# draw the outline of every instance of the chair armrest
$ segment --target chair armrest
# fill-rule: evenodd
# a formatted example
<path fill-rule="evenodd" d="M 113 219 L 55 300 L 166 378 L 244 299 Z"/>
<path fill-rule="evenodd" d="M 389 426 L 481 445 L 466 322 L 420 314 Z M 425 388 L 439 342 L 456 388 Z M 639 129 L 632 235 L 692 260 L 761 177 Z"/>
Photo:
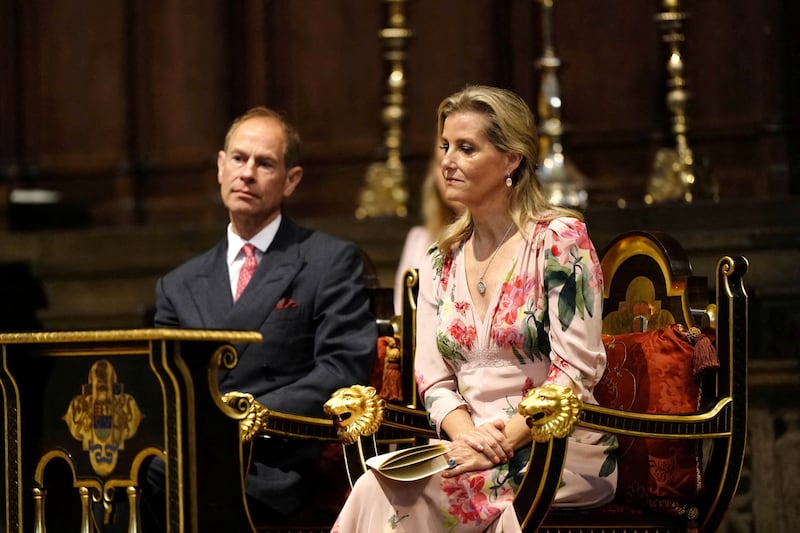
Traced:
<path fill-rule="evenodd" d="M 408 439 L 413 438 L 414 440 L 431 439 L 437 439 L 439 437 L 435 430 L 431 427 L 430 420 L 426 411 L 419 409 L 390 404 L 388 404 L 384 414 L 384 419 L 377 437 L 382 440 L 387 439 L 391 441 L 395 441 L 399 439 Z"/>
<path fill-rule="evenodd" d="M 222 395 L 222 402 L 233 410 L 228 415 L 239 419 L 240 433 L 240 439 L 243 444 L 250 443 L 257 435 L 265 435 L 288 438 L 317 440 L 331 442 L 339 442 L 339 436 L 331 419 L 310 417 L 280 412 L 271 410 L 256 401 L 251 394 L 234 391 Z"/>
<path fill-rule="evenodd" d="M 555 438 L 563 438 L 569 435 L 575 425 L 600 431 L 637 437 L 675 439 L 701 439 L 731 436 L 730 411 L 733 401 L 728 397 L 721 398 L 710 408 L 701 412 L 689 414 L 656 414 L 632 412 L 589 404 L 578 400 L 569 388 L 551 384 L 547 384 L 531 389 L 521 400 L 517 411 L 525 417 L 534 442 L 547 442 Z"/>
<path fill-rule="evenodd" d="M 712 406 L 704 411 L 690 414 L 656 414 L 632 412 L 582 403 L 576 424 L 582 427 L 623 435 L 639 437 L 667 439 L 701 439 L 731 436 L 730 422 L 731 418 L 732 398 L 726 397 L 720 399 Z"/>

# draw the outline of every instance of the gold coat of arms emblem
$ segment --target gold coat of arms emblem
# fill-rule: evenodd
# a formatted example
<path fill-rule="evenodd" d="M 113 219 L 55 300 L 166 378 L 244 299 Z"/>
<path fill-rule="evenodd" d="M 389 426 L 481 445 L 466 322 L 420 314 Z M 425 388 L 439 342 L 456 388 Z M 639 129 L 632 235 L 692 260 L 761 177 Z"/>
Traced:
<path fill-rule="evenodd" d="M 125 441 L 134 436 L 142 419 L 142 415 L 134 397 L 124 392 L 124 384 L 118 382 L 115 369 L 108 360 L 98 360 L 90 368 L 88 382 L 82 386 L 82 393 L 73 398 L 63 418 L 74 438 L 82 442 L 82 449 L 88 452 L 92 467 L 97 474 L 105 476 L 113 472 L 117 462 L 119 451 L 124 449 Z"/>

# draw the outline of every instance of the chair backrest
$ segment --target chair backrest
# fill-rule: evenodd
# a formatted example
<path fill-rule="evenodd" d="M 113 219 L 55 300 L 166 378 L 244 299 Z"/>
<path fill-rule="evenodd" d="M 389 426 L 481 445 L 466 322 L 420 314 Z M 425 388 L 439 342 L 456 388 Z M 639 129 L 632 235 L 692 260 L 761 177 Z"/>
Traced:
<path fill-rule="evenodd" d="M 707 278 L 692 275 L 691 265 L 685 251 L 675 239 L 666 233 L 654 231 L 632 231 L 618 236 L 608 244 L 602 254 L 601 266 L 604 276 L 603 332 L 607 334 L 638 332 L 658 329 L 672 323 L 708 328 L 709 324 L 705 309 L 708 302 Z"/>
<path fill-rule="evenodd" d="M 693 276 L 687 255 L 676 240 L 661 232 L 632 231 L 616 237 L 604 250 L 601 261 L 604 277 L 604 344 L 608 360 L 606 371 L 594 391 L 600 405 L 583 404 L 576 418 L 577 425 L 616 434 L 621 443 L 617 454 L 619 478 L 616 502 L 602 508 L 578 512 L 548 509 L 558 484 L 547 484 L 547 478 L 557 480 L 566 449 L 565 439 L 552 438 L 534 442 L 534 455 L 529 470 L 538 474 L 523 481 L 514 503 L 524 531 L 626 530 L 657 531 L 715 530 L 732 498 L 741 473 L 746 437 L 747 399 L 748 303 L 742 280 L 749 266 L 745 257 L 723 256 L 716 265 L 716 299 L 709 303 L 706 278 Z"/>
<path fill-rule="evenodd" d="M 708 351 L 697 348 L 702 331 L 694 324 L 710 324 L 707 314 L 707 279 L 692 275 L 689 260 L 684 250 L 675 239 L 665 233 L 634 231 L 618 236 L 604 250 L 601 261 L 605 282 L 603 330 L 607 361 L 606 371 L 595 389 L 595 397 L 601 406 L 633 412 L 656 414 L 689 414 L 697 412 L 704 395 L 703 375 L 709 370 L 718 368 L 719 364 L 709 340 L 703 342 Z M 702 449 L 700 440 L 643 439 L 623 434 L 619 436 L 619 477 L 617 501 L 624 504 L 681 515 L 702 489 Z"/>

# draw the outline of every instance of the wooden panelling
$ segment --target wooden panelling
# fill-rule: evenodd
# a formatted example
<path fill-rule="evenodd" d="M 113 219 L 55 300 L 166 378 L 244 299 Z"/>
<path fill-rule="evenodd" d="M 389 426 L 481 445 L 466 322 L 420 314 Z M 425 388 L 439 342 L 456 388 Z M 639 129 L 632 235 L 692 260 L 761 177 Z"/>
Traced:
<path fill-rule="evenodd" d="M 39 2 L 21 3 L 25 51 L 22 55 L 24 104 L 23 108 L 25 154 L 31 163 L 45 168 L 62 167 L 68 168 L 76 161 L 93 161 L 112 170 L 125 151 L 124 94 L 124 58 L 121 53 L 124 32 L 122 4 L 118 2 L 100 3 L 93 0 L 47 2 L 47 8 Z"/>
<path fill-rule="evenodd" d="M 414 33 L 409 43 L 407 70 L 408 113 L 405 125 L 408 151 L 425 157 L 429 156 L 435 133 L 437 106 L 444 97 L 470 83 L 494 83 L 497 57 L 495 53 L 496 43 L 492 36 L 495 29 L 494 13 L 498 10 L 502 11 L 506 1 L 486 0 L 474 0 L 468 10 L 460 0 L 443 0 L 434 2 L 411 1 L 409 5 L 409 23 Z M 499 37 L 505 41 L 512 29 L 507 18 L 502 21 L 506 34 Z M 503 59 L 508 65 L 513 58 L 507 57 Z"/>
<path fill-rule="evenodd" d="M 86 207 L 94 226 L 207 223 L 221 219 L 214 161 L 230 119 L 254 105 L 263 104 L 285 111 L 303 134 L 306 177 L 289 208 L 318 216 L 351 216 L 369 164 L 382 158 L 384 126 L 381 119 L 388 67 L 378 32 L 387 25 L 385 2 L 342 0 L 162 0 L 156 8 L 143 0 L 8 0 L 0 8 L 0 174 L 1 212 L 10 187 L 35 186 L 58 190 L 68 202 Z M 684 63 L 691 96 L 689 103 L 689 145 L 710 161 L 723 198 L 766 198 L 783 196 L 799 190 L 800 109 L 794 97 L 800 84 L 800 36 L 792 25 L 800 10 L 793 1 L 708 0 L 682 3 L 691 16 L 685 24 Z M 564 62 L 560 70 L 566 157 L 587 177 L 591 203 L 641 202 L 657 149 L 674 144 L 665 100 L 667 47 L 654 17 L 662 8 L 659 0 L 577 0 L 555 3 L 553 14 L 555 54 Z M 412 216 L 416 213 L 418 183 L 432 148 L 436 105 L 443 97 L 469 83 L 498 84 L 519 92 L 535 109 L 540 80 L 535 61 L 542 55 L 541 5 L 533 0 L 408 0 L 406 25 L 414 32 L 407 45 L 403 155 L 407 163 Z"/>
<path fill-rule="evenodd" d="M 774 33 L 780 21 L 775 18 L 774 2 L 761 3 L 758 9 L 753 9 L 752 3 L 747 0 L 730 0 L 721 5 L 711 5 L 707 2 L 699 2 L 692 6 L 692 17 L 687 23 L 687 73 L 692 94 L 692 108 L 694 127 L 701 131 L 706 128 L 735 130 L 772 120 L 776 109 L 775 72 L 777 50 L 774 41 Z"/>
<path fill-rule="evenodd" d="M 173 161 L 181 163 L 209 159 L 213 161 L 229 118 L 225 105 L 225 58 L 226 42 L 224 2 L 212 0 L 169 0 L 160 2 L 158 9 L 149 9 L 150 2 L 142 2 L 136 16 L 133 40 L 137 70 L 137 78 L 134 104 L 139 116 L 138 148 L 148 163 L 167 164 Z"/>
<path fill-rule="evenodd" d="M 662 112 L 662 89 L 665 70 L 659 31 L 652 19 L 659 4 L 654 1 L 609 0 L 597 3 L 584 0 L 575 2 L 556 2 L 553 13 L 554 33 L 556 55 L 564 62 L 559 72 L 563 102 L 563 117 L 573 137 L 590 136 L 601 132 L 610 133 L 612 143 L 616 132 L 634 132 L 645 137 L 658 126 L 657 121 Z"/>
<path fill-rule="evenodd" d="M 309 210 L 316 214 L 351 213 L 355 210 L 357 194 L 363 179 L 363 172 L 380 141 L 382 133 L 379 115 L 381 109 L 383 66 L 377 33 L 383 20 L 380 2 L 355 2 L 344 0 L 310 0 L 302 2 L 282 0 L 271 2 L 266 15 L 267 44 L 272 77 L 267 82 L 268 93 L 262 103 L 284 111 L 300 131 L 304 143 L 302 155 L 306 178 L 293 200 L 305 213 Z M 262 65 L 250 63 L 246 68 L 256 72 Z"/>
<path fill-rule="evenodd" d="M 8 179 L 14 171 L 12 167 L 16 160 L 20 130 L 18 121 L 19 79 L 18 70 L 19 48 L 18 16 L 16 12 L 16 5 L 12 2 L 1 2 L 0 7 L 0 77 L 3 81 L 0 85 L 0 181 Z"/>
<path fill-rule="evenodd" d="M 150 2 L 136 1 L 131 9 L 131 31 L 128 44 L 136 67 L 135 76 L 131 79 L 132 117 L 135 134 L 130 141 L 136 179 L 134 198 L 141 208 L 139 218 L 148 223 L 170 223 L 193 218 L 200 222 L 208 219 L 208 212 L 213 209 L 212 199 L 218 197 L 216 179 L 216 152 L 220 147 L 230 117 L 225 102 L 229 88 L 226 73 L 226 55 L 228 35 L 226 31 L 227 3 L 213 0 L 167 0 L 159 4 L 159 9 L 150 9 Z"/>

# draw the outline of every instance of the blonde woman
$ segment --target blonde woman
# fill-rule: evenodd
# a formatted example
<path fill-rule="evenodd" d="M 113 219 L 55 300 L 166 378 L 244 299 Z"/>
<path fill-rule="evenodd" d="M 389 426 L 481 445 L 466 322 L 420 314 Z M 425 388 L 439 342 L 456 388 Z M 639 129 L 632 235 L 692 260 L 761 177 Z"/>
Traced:
<path fill-rule="evenodd" d="M 533 116 L 524 101 L 511 91 L 485 86 L 470 86 L 443 100 L 438 109 L 438 125 L 442 146 L 441 172 L 445 182 L 445 198 L 466 208 L 455 223 L 446 228 L 420 270 L 415 371 L 419 392 L 439 436 L 449 441 L 450 469 L 416 482 L 392 481 L 371 470 L 360 478 L 334 525 L 333 532 L 520 532 L 512 503 L 530 453 L 530 432 L 516 408 L 525 391 L 548 382 L 570 387 L 581 400 L 594 403 L 593 390 L 607 364 L 601 338 L 602 275 L 598 258 L 579 213 L 549 205 L 535 174 L 538 144 Z M 556 506 L 587 507 L 605 504 L 613 498 L 616 486 L 615 437 L 577 428 L 570 437 L 565 470 L 555 501 Z"/>

